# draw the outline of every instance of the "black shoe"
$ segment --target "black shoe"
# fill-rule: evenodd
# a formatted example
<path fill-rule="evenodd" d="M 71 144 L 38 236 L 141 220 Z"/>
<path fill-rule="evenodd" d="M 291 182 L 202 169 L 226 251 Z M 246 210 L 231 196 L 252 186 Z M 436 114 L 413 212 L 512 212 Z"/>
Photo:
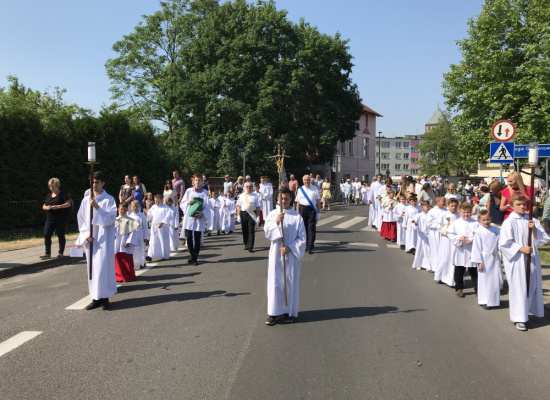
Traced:
<path fill-rule="evenodd" d="M 249 248 L 247 247 L 245 247 L 244 250 L 249 250 Z"/>
<path fill-rule="evenodd" d="M 92 310 L 98 308 L 102 305 L 102 301 L 101 299 L 99 300 L 92 300 L 92 301 L 89 305 L 85 307 L 85 310 Z"/>
<path fill-rule="evenodd" d="M 405 250 L 405 245 L 401 245 L 400 248 L 401 250 Z"/>
<path fill-rule="evenodd" d="M 313 254 L 313 248 L 309 248 L 308 252 L 309 254 Z"/>
<path fill-rule="evenodd" d="M 60 252 L 57 256 L 57 258 L 61 258 L 65 256 L 61 253 Z"/>
<path fill-rule="evenodd" d="M 409 252 L 413 255 L 415 255 L 415 249 L 413 249 Z"/>
<path fill-rule="evenodd" d="M 199 264 L 197 260 L 194 260 L 192 263 L 193 266 L 198 266 Z"/>
<path fill-rule="evenodd" d="M 276 324 L 277 322 L 278 317 L 273 316 L 269 316 L 267 320 L 265 322 L 266 325 L 272 326 Z"/>
<path fill-rule="evenodd" d="M 51 257 L 51 255 L 47 254 L 43 254 L 45 255 L 42 255 L 38 258 L 43 259 L 50 259 Z"/>
<path fill-rule="evenodd" d="M 219 236 L 220 235 L 220 231 L 217 231 L 217 235 Z"/>
<path fill-rule="evenodd" d="M 207 237 L 210 237 L 211 236 L 211 232 L 208 232 L 207 235 Z"/>
<path fill-rule="evenodd" d="M 168 258 L 164 258 L 161 260 L 165 261 L 169 261 L 169 259 Z"/>
<path fill-rule="evenodd" d="M 288 324 L 294 322 L 294 318 L 289 316 L 289 314 L 284 314 L 283 319 L 283 323 Z"/>
<path fill-rule="evenodd" d="M 102 310 L 109 310 L 110 308 L 110 303 L 107 297 L 102 300 L 101 306 Z"/>
<path fill-rule="evenodd" d="M 189 257 L 188 262 L 188 264 L 192 264 L 193 262 L 193 258 L 191 257 Z"/>
<path fill-rule="evenodd" d="M 375 229 L 376 229 L 376 226 L 375 225 L 371 225 L 372 228 Z"/>
<path fill-rule="evenodd" d="M 141 267 L 140 265 L 140 269 L 146 268 L 146 263 L 144 263 Z"/>
<path fill-rule="evenodd" d="M 253 248 L 250 248 L 247 250 L 251 253 L 253 253 L 254 252 Z"/>
<path fill-rule="evenodd" d="M 146 261 L 150 261 L 148 262 L 152 261 L 152 258 L 148 256 L 146 256 Z"/>
<path fill-rule="evenodd" d="M 494 307 L 488 306 L 485 304 L 483 304 L 482 307 L 486 310 L 492 310 L 493 308 Z"/>

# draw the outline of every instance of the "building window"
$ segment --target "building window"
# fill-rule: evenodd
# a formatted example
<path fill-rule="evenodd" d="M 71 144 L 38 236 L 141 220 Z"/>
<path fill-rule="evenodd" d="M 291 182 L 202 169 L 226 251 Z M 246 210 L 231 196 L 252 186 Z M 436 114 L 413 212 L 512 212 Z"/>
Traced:
<path fill-rule="evenodd" d="M 381 164 L 381 170 L 385 170 L 389 169 L 390 165 L 391 164 Z"/>
<path fill-rule="evenodd" d="M 395 142 L 395 147 L 397 148 L 401 148 L 401 142 L 399 141 L 400 142 Z"/>
<path fill-rule="evenodd" d="M 363 138 L 363 157 L 365 158 L 369 158 L 369 139 L 367 138 Z"/>
<path fill-rule="evenodd" d="M 396 159 L 400 160 L 401 158 L 401 153 L 396 153 L 395 156 Z"/>
<path fill-rule="evenodd" d="M 403 153 L 403 159 L 407 160 L 408 158 L 409 160 L 409 153 Z"/>
<path fill-rule="evenodd" d="M 377 152 L 376 153 L 375 157 L 378 159 L 379 158 L 379 154 L 381 153 Z"/>
<path fill-rule="evenodd" d="M 410 159 L 411 163 L 416 163 L 418 160 L 418 158 L 412 158 Z"/>
<path fill-rule="evenodd" d="M 412 148 L 411 146 L 411 152 L 418 152 L 418 149 L 417 148 L 413 146 Z"/>
<path fill-rule="evenodd" d="M 344 155 L 345 155 L 345 144 L 346 143 L 342 142 L 340 144 L 340 153 Z"/>
<path fill-rule="evenodd" d="M 351 141 L 348 141 L 348 155 L 353 156 L 353 140 L 349 140 Z"/>
<path fill-rule="evenodd" d="M 351 175 L 349 174 L 343 174 L 343 178 L 346 179 L 344 180 L 351 179 Z"/>
<path fill-rule="evenodd" d="M 409 143 L 410 142 L 406 141 L 404 142 L 403 143 L 403 147 L 405 148 L 409 148 Z"/>
<path fill-rule="evenodd" d="M 377 149 L 379 145 L 379 141 L 377 140 L 376 140 L 376 145 Z"/>
<path fill-rule="evenodd" d="M 379 165 L 377 162 L 375 165 L 375 169 L 378 170 L 379 169 Z"/>
<path fill-rule="evenodd" d="M 418 174 L 418 169 L 411 169 L 410 172 L 412 174 Z"/>
<path fill-rule="evenodd" d="M 399 171 L 400 169 L 401 171 L 401 164 L 395 164 L 395 169 Z"/>
<path fill-rule="evenodd" d="M 363 175 L 362 177 L 362 181 L 365 182 L 369 182 L 369 175 Z"/>
<path fill-rule="evenodd" d="M 403 170 L 409 170 L 409 164 L 403 164 Z"/>
<path fill-rule="evenodd" d="M 390 148 L 390 141 L 382 141 L 381 144 L 382 148 Z"/>
<path fill-rule="evenodd" d="M 381 153 L 382 160 L 383 159 L 389 159 L 390 157 L 390 153 Z"/>

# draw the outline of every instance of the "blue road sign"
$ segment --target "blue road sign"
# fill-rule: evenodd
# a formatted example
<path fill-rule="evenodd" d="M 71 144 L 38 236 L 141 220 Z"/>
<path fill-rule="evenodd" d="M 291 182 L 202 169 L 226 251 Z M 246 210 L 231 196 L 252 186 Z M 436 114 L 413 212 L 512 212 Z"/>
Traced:
<path fill-rule="evenodd" d="M 514 151 L 514 158 L 528 158 L 529 146 L 530 145 L 516 145 Z M 550 157 L 550 144 L 539 144 L 538 148 L 539 150 L 539 158 L 544 157 Z"/>
<path fill-rule="evenodd" d="M 490 163 L 512 164 L 514 160 L 514 142 L 491 142 L 490 145 Z"/>

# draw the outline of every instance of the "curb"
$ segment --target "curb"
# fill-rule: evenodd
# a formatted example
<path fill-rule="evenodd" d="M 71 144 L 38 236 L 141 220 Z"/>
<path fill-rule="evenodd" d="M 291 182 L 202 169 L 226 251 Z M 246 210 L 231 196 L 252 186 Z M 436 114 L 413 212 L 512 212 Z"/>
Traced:
<path fill-rule="evenodd" d="M 64 258 L 57 259 L 57 258 L 26 265 L 22 265 L 10 268 L 4 270 L 0 270 L 0 279 L 2 279 L 28 273 L 35 272 L 48 269 L 65 265 L 75 264 L 80 261 L 85 260 L 85 257 L 62 257 Z"/>

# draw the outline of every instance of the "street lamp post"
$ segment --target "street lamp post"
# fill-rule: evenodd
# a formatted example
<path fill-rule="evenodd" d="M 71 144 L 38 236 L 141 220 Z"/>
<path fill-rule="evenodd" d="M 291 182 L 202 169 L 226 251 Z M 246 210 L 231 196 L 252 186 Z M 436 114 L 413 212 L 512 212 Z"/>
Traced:
<path fill-rule="evenodd" d="M 381 153 L 381 136 L 382 132 L 380 131 L 379 130 L 378 146 L 379 154 L 378 159 L 379 163 L 378 170 L 378 174 L 380 174 L 381 170 L 381 165 L 380 161 Z"/>

